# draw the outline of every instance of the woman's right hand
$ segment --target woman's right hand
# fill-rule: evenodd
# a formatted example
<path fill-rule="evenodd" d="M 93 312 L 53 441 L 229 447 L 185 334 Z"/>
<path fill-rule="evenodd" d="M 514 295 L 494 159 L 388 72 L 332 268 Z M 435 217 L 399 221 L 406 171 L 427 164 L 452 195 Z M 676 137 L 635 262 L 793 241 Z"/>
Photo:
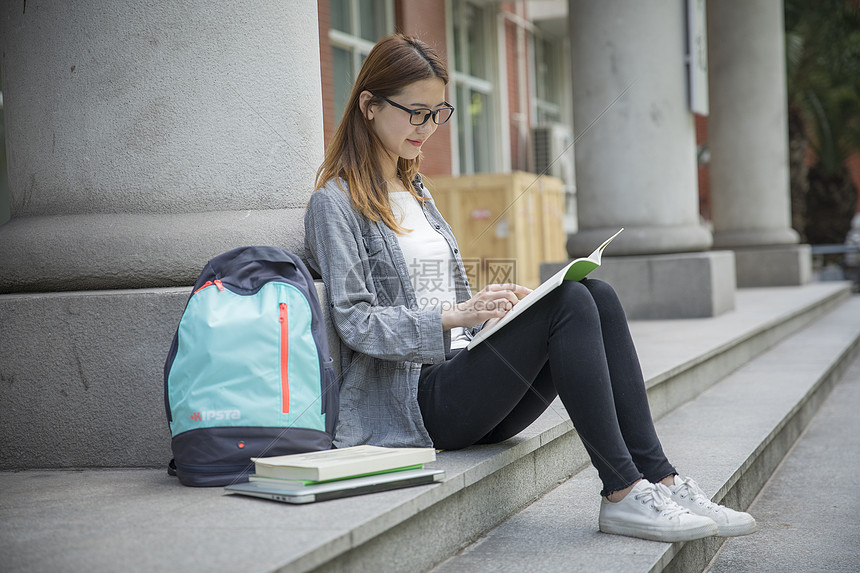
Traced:
<path fill-rule="evenodd" d="M 449 330 L 454 327 L 471 327 L 491 319 L 498 319 L 504 316 L 519 300 L 517 294 L 526 295 L 530 293 L 532 289 L 508 282 L 507 284 L 489 284 L 467 301 L 456 304 L 453 308 L 442 310 L 442 320 L 443 330 Z"/>

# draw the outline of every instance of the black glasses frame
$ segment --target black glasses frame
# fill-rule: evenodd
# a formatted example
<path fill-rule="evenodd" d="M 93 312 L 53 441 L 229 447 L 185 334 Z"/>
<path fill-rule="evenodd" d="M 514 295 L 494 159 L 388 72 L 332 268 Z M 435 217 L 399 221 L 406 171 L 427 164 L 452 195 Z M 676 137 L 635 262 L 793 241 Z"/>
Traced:
<path fill-rule="evenodd" d="M 434 110 L 427 108 L 417 108 L 411 109 L 397 103 L 383 96 L 370 92 L 371 94 L 384 100 L 391 105 L 409 113 L 410 115 L 410 124 L 417 126 L 424 125 L 432 115 L 433 121 L 436 125 L 441 125 L 448 122 L 453 115 L 455 108 L 446 101 L 443 106 Z M 443 121 L 438 121 L 438 113 L 446 110 L 450 110 L 450 115 Z M 422 120 L 416 123 L 416 120 L 420 119 L 419 112 L 425 112 Z"/>

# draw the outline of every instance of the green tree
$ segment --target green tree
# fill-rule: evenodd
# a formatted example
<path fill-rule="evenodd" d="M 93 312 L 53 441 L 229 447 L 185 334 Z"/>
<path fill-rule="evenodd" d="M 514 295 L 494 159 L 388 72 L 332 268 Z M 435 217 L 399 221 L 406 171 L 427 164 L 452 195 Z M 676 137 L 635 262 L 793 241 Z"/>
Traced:
<path fill-rule="evenodd" d="M 856 209 L 857 193 L 845 166 L 846 157 L 860 151 L 860 3 L 856 0 L 785 0 L 785 13 L 792 205 L 794 227 L 809 243 L 842 243 Z M 805 162 L 809 148 L 817 160 L 810 166 Z"/>

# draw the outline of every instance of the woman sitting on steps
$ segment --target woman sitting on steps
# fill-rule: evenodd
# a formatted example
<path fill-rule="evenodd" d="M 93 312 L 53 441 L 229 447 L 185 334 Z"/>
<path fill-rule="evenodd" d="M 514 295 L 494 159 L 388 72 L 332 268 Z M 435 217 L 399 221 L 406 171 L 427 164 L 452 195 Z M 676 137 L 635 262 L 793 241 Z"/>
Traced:
<path fill-rule="evenodd" d="M 416 446 L 455 449 L 507 440 L 531 424 L 559 395 L 603 483 L 599 520 L 600 531 L 665 541 L 690 540 L 712 535 L 741 535 L 756 531 L 752 516 L 713 504 L 692 480 L 681 478 L 665 456 L 651 418 L 642 374 L 623 309 L 612 287 L 600 281 L 565 282 L 471 351 L 463 348 L 486 321 L 502 317 L 530 289 L 514 284 L 491 284 L 472 296 L 455 238 L 423 184 L 418 171 L 423 143 L 455 113 L 444 97 L 449 74 L 436 52 L 420 40 L 396 34 L 377 43 L 363 64 L 341 122 L 327 150 L 305 218 L 307 261 L 324 279 L 333 322 L 341 341 L 341 409 L 334 443 L 339 447 L 368 444 L 396 447 Z"/>

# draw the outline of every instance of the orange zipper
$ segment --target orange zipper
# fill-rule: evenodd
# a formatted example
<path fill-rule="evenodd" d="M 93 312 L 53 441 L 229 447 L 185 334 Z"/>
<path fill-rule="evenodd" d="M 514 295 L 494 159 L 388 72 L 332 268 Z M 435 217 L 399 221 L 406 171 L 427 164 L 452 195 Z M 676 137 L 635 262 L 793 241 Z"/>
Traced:
<path fill-rule="evenodd" d="M 195 294 L 200 291 L 210 286 L 215 285 L 219 291 L 224 291 L 225 288 L 221 280 L 217 279 L 213 281 L 207 281 L 192 293 Z"/>
<path fill-rule="evenodd" d="M 288 336 L 288 308 L 286 303 L 279 303 L 280 310 L 281 338 L 281 376 L 282 398 L 282 409 L 283 413 L 289 413 L 289 391 L 288 368 L 289 339 Z"/>

